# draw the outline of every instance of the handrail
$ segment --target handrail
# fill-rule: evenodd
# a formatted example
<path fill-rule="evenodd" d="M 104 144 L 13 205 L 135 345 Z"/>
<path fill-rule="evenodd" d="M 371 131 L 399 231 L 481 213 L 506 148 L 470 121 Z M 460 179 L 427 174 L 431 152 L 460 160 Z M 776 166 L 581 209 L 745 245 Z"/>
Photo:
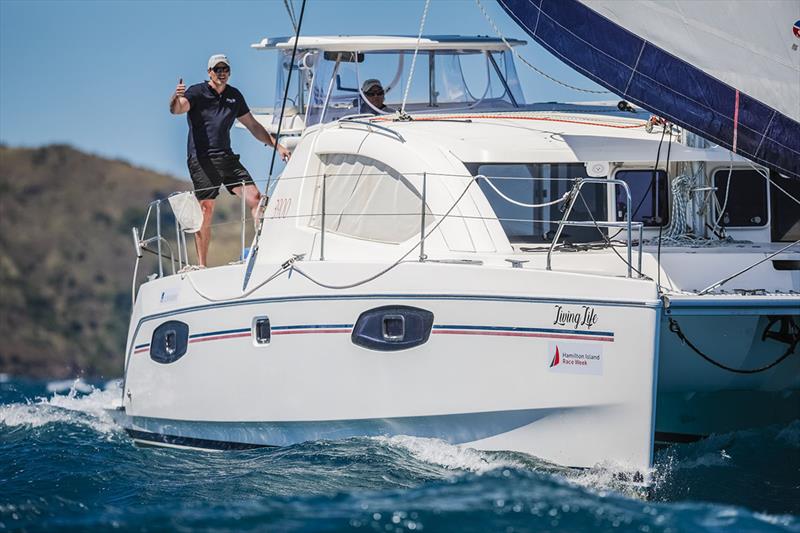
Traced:
<path fill-rule="evenodd" d="M 354 119 L 354 118 L 343 117 L 337 121 L 338 126 L 340 129 L 343 123 L 350 123 L 355 124 L 366 125 L 368 129 L 373 128 L 383 131 L 387 132 L 397 137 L 400 141 L 404 143 L 406 142 L 403 136 L 398 132 L 390 128 L 376 124 L 370 121 Z"/>
<path fill-rule="evenodd" d="M 571 191 L 562 198 L 549 204 L 566 202 L 565 212 L 558 224 L 555 236 L 547 249 L 547 270 L 552 270 L 552 253 L 558 245 L 565 226 L 627 228 L 627 237 L 625 243 L 627 250 L 627 276 L 631 278 L 633 269 L 641 275 L 644 223 L 631 221 L 631 195 L 627 183 L 615 179 L 568 178 L 575 182 Z M 625 222 L 595 221 L 572 221 L 568 219 L 583 186 L 588 183 L 621 186 L 626 191 L 627 214 Z M 140 248 L 156 255 L 159 263 L 158 276 L 164 277 L 163 259 L 170 259 L 173 273 L 177 272 L 172 244 L 162 235 L 161 220 L 161 205 L 163 198 L 150 201 L 140 236 L 137 241 Z M 463 178 L 469 176 L 458 174 L 447 174 L 426 171 L 422 172 L 404 172 L 404 176 L 420 176 L 420 209 L 415 213 L 346 213 L 336 213 L 336 217 L 359 216 L 417 216 L 420 222 L 419 262 L 426 262 L 425 241 L 429 235 L 425 230 L 429 215 L 440 218 L 439 214 L 428 211 L 428 176 Z M 328 173 L 304 176 L 297 176 L 293 179 L 321 179 L 321 213 L 269 216 L 264 212 L 259 213 L 259 219 L 275 219 L 321 217 L 319 261 L 325 261 L 326 236 L 330 232 L 327 209 L 328 205 L 327 191 Z M 178 260 L 177 271 L 182 271 L 183 266 L 189 264 L 185 233 L 180 222 L 175 220 Z M 452 218 L 492 220 L 500 222 L 521 220 L 554 224 L 556 220 L 515 219 L 500 217 L 447 213 Z M 241 223 L 242 257 L 245 251 L 246 224 L 248 219 L 246 199 L 242 195 L 240 205 L 241 219 L 214 225 Z M 638 269 L 632 264 L 633 230 L 638 231 Z M 346 119 L 345 122 L 360 124 L 397 134 L 392 129 L 372 123 L 358 120 Z M 388 173 L 353 173 L 349 174 L 336 174 L 333 178 L 348 175 L 387 177 L 395 178 Z M 549 178 L 533 177 L 528 178 L 495 176 L 491 179 L 507 179 L 537 181 L 553 181 Z M 155 218 L 155 236 L 148 238 L 147 234 L 150 218 Z M 159 249 L 151 250 L 146 245 L 156 243 Z M 470 176 L 474 180 L 483 178 L 489 181 L 484 175 Z M 169 256 L 162 249 L 164 242 L 168 247 Z M 609 246 L 616 246 L 606 239 Z M 134 279 L 134 295 L 136 283 Z"/>
<path fill-rule="evenodd" d="M 551 258 L 552 252 L 559 240 L 564 226 L 564 222 L 567 220 L 584 184 L 601 184 L 619 186 L 623 187 L 626 193 L 626 208 L 627 248 L 627 277 L 632 278 L 632 249 L 631 196 L 630 191 L 627 183 L 621 180 L 604 178 L 577 178 L 569 197 L 568 203 L 548 251 L 546 265 L 546 270 L 551 270 Z M 638 245 L 641 247 L 641 237 Z"/>

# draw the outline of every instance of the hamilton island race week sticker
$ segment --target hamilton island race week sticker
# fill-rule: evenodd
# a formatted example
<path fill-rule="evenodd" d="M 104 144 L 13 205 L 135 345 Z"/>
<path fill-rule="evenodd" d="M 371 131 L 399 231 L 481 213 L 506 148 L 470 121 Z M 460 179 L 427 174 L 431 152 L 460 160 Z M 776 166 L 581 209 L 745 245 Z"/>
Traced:
<path fill-rule="evenodd" d="M 556 373 L 599 375 L 603 375 L 603 360 L 602 345 L 598 343 L 549 342 L 549 349 L 550 358 L 549 371 Z"/>

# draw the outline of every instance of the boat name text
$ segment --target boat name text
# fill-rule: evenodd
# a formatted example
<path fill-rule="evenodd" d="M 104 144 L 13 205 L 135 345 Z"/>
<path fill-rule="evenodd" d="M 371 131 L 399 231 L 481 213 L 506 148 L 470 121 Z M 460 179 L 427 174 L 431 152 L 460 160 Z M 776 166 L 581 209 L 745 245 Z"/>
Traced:
<path fill-rule="evenodd" d="M 578 311 L 567 309 L 560 305 L 555 305 L 555 317 L 553 325 L 574 325 L 576 329 L 583 326 L 589 329 L 599 320 L 598 316 L 593 307 L 589 306 L 581 306 L 582 309 Z"/>

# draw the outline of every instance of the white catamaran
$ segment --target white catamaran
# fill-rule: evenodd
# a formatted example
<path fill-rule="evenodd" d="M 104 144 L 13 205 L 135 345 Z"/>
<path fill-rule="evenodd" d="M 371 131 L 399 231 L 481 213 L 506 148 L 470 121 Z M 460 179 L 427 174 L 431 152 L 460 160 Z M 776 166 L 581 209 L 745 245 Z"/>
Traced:
<path fill-rule="evenodd" d="M 481 449 L 522 451 L 567 466 L 584 467 L 611 462 L 642 471 L 651 466 L 655 441 L 687 441 L 720 431 L 783 422 L 800 417 L 800 245 L 799 186 L 796 155 L 741 152 L 746 134 L 739 125 L 738 146 L 703 143 L 701 127 L 661 110 L 659 119 L 624 104 L 526 104 L 514 66 L 516 40 L 482 37 L 337 36 L 265 39 L 253 47 L 278 52 L 278 97 L 291 96 L 258 118 L 295 151 L 275 187 L 247 261 L 203 270 L 180 271 L 186 261 L 183 229 L 179 227 L 172 269 L 137 287 L 127 343 L 123 397 L 112 413 L 136 441 L 164 445 L 222 449 L 288 445 L 309 440 L 398 434 L 437 438 Z M 530 17 L 539 17 L 533 36 L 541 42 L 548 26 L 578 29 L 587 12 L 618 28 L 612 19 L 578 1 L 542 2 L 542 7 L 499 1 L 525 28 Z M 382 80 L 391 113 L 371 108 L 361 90 L 365 79 Z M 135 232 L 137 255 L 167 239 L 151 222 Z M 647 107 L 647 97 L 629 95 L 636 81 L 616 94 Z M 552 14 L 573 10 L 573 27 Z"/>

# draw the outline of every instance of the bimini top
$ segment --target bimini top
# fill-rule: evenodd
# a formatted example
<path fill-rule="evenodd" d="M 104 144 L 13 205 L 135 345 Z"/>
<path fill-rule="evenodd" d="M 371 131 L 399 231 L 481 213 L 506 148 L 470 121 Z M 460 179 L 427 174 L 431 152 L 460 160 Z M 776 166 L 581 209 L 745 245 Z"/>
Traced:
<path fill-rule="evenodd" d="M 311 36 L 299 38 L 298 50 L 315 50 L 345 52 L 391 51 L 409 50 L 413 51 L 418 46 L 420 50 L 496 51 L 502 51 L 507 49 L 506 44 L 501 39 L 484 36 L 467 36 L 446 35 L 442 36 L 424 36 L 418 41 L 417 36 Z M 278 37 L 276 38 L 264 38 L 258 43 L 251 44 L 251 48 L 262 49 L 292 50 L 296 37 Z M 526 41 L 511 39 L 505 39 L 512 46 L 526 45 Z"/>

